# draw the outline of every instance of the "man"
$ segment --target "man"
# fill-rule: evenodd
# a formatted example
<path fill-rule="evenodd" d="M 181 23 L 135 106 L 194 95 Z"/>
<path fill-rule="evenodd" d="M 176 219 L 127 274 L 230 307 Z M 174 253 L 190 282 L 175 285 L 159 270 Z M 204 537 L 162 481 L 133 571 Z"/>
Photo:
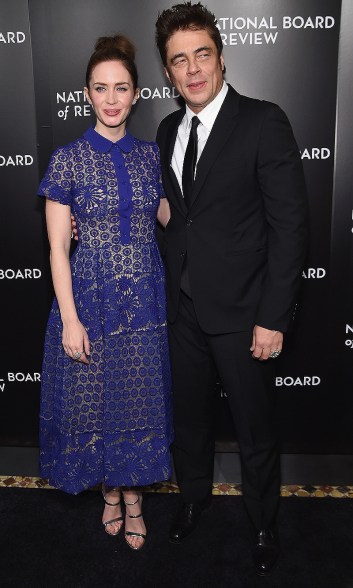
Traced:
<path fill-rule="evenodd" d="M 240 96 L 223 78 L 225 68 L 220 34 L 213 14 L 200 4 L 187 2 L 163 11 L 156 22 L 156 39 L 167 77 L 184 99 L 187 106 L 167 116 L 160 124 L 156 140 L 160 146 L 164 187 L 171 206 L 171 218 L 165 231 L 165 258 L 167 274 L 167 297 L 174 396 L 175 438 L 173 452 L 176 473 L 183 500 L 182 506 L 171 526 L 170 540 L 179 544 L 195 529 L 202 512 L 211 502 L 214 450 L 214 387 L 217 371 L 228 397 L 230 409 L 236 425 L 242 464 L 243 495 L 248 512 L 256 530 L 254 557 L 257 572 L 262 575 L 269 573 L 278 555 L 279 544 L 275 528 L 280 483 L 279 460 L 274 419 L 273 359 L 281 353 L 283 336 L 291 322 L 306 249 L 307 223 L 306 192 L 299 152 L 288 119 L 277 105 Z"/>

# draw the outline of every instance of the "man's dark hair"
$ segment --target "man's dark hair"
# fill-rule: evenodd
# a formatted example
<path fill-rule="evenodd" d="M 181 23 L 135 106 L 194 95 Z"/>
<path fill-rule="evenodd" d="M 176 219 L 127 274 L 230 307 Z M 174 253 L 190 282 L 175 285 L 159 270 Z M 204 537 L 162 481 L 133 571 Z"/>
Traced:
<path fill-rule="evenodd" d="M 159 14 L 156 24 L 156 41 L 163 64 L 167 67 L 166 54 L 166 45 L 171 36 L 178 30 L 206 30 L 216 45 L 218 56 L 219 58 L 223 49 L 223 45 L 215 15 L 199 2 L 194 5 L 189 1 L 184 3 L 174 5 L 170 8 L 165 10 Z"/>

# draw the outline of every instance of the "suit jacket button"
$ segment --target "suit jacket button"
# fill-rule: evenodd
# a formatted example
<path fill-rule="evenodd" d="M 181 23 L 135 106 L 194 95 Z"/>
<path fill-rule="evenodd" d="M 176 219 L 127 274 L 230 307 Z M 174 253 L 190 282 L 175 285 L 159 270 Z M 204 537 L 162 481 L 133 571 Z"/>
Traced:
<path fill-rule="evenodd" d="M 191 226 L 193 221 L 191 221 L 193 220 L 189 218 L 187 219 L 186 220 L 186 224 L 188 227 Z"/>
<path fill-rule="evenodd" d="M 180 255 L 182 256 L 180 257 L 184 257 L 186 253 L 186 251 L 184 250 L 182 250 Z"/>

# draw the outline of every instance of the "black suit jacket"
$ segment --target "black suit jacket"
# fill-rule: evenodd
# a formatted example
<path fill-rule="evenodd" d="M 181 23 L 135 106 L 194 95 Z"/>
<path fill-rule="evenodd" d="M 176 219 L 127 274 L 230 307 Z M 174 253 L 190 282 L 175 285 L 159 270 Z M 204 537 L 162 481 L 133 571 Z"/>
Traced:
<path fill-rule="evenodd" d="M 286 331 L 292 317 L 306 251 L 307 231 L 307 202 L 305 184 L 300 155 L 287 117 L 277 105 L 241 96 L 230 86 L 198 163 L 190 209 L 187 211 L 171 162 L 178 127 L 185 113 L 185 108 L 172 113 L 161 122 L 156 136 L 160 148 L 163 182 L 171 209 L 171 218 L 165 230 L 164 255 L 166 264 L 168 317 L 173 323 L 177 313 L 182 265 L 187 254 L 189 278 L 196 313 L 201 327 L 210 334 L 233 332 L 252 329 L 255 324 L 274 330 Z"/>

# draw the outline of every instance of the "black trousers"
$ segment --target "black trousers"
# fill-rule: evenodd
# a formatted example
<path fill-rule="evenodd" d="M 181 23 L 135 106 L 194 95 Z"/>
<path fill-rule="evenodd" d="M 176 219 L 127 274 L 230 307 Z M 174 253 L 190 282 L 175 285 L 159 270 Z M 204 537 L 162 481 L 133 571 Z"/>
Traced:
<path fill-rule="evenodd" d="M 172 448 L 177 479 L 184 501 L 205 504 L 210 500 L 212 491 L 215 435 L 214 431 L 215 413 L 215 387 L 217 371 L 227 395 L 232 416 L 236 427 L 242 466 L 242 489 L 246 507 L 252 521 L 257 529 L 267 528 L 273 524 L 278 506 L 280 481 L 279 454 L 275 421 L 275 397 L 273 364 L 270 360 L 261 362 L 252 358 L 250 351 L 252 332 L 241 332 L 213 335 L 206 334 L 199 326 L 192 301 L 182 291 L 177 320 L 169 326 L 170 349 L 173 383 L 175 439 Z"/>

